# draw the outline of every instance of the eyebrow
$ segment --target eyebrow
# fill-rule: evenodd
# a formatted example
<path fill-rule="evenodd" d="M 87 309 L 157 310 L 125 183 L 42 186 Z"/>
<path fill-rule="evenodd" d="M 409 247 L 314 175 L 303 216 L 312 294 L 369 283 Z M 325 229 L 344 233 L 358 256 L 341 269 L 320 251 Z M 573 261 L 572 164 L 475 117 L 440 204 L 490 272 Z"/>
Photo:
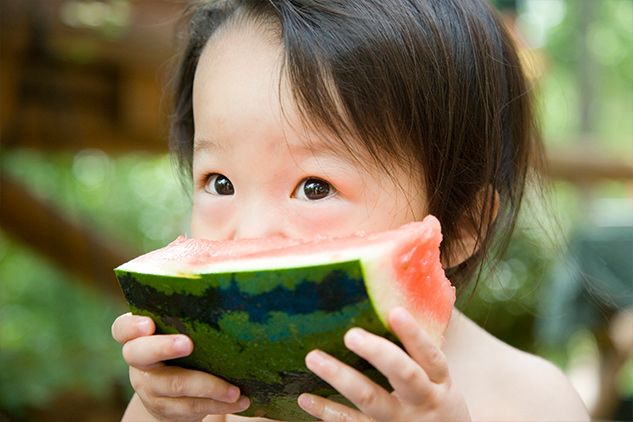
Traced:
<path fill-rule="evenodd" d="M 333 148 L 331 143 L 318 138 L 319 139 L 300 142 L 286 142 L 286 144 L 291 150 L 306 151 L 315 152 L 313 151 L 323 150 L 339 154 L 339 151 Z M 207 138 L 202 138 L 200 139 L 195 139 L 193 147 L 194 152 L 198 152 L 204 150 L 212 150 L 210 151 L 226 149 L 226 145 Z"/>
<path fill-rule="evenodd" d="M 208 139 L 196 139 L 198 140 L 194 140 L 194 144 L 193 149 L 194 152 L 198 152 L 204 150 L 208 150 L 215 151 L 213 150 L 223 149 L 222 145 L 218 143 Z"/>
<path fill-rule="evenodd" d="M 333 141 L 327 137 L 319 136 L 317 135 L 312 137 L 305 137 L 300 139 L 299 142 L 287 142 L 287 144 L 291 150 L 311 153 L 322 152 L 330 153 L 339 156 L 344 149 L 335 141 Z"/>
<path fill-rule="evenodd" d="M 342 148 L 337 148 L 335 142 L 329 141 L 322 137 L 314 137 L 317 139 L 305 139 L 301 142 L 285 142 L 290 150 L 296 153 L 313 155 L 323 153 L 336 156 L 338 158 L 347 161 L 350 157 L 354 158 L 354 155 Z M 206 138 L 194 139 L 193 152 L 198 153 L 203 151 L 211 153 L 219 151 L 225 151 L 227 147 L 225 144 Z"/>

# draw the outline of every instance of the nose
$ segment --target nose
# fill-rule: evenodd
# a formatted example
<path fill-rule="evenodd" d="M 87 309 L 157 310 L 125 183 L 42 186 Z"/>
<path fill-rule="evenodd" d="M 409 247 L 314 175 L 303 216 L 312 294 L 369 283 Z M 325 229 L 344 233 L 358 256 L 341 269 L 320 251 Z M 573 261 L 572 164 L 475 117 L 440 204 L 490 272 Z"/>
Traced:
<path fill-rule="evenodd" d="M 257 203 L 252 203 L 242 207 L 236 215 L 235 224 L 233 232 L 233 239 L 243 239 L 262 238 L 275 236 L 280 237 L 289 237 L 285 229 L 286 221 L 279 207 L 267 206 Z"/>

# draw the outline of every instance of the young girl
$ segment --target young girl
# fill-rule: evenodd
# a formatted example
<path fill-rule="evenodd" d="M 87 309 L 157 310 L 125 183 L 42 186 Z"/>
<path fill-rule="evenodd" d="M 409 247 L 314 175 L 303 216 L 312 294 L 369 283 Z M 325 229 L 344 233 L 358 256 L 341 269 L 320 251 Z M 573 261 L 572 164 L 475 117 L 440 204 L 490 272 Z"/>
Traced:
<path fill-rule="evenodd" d="M 172 143 L 183 167 L 193 179 L 192 236 L 213 239 L 255 238 L 276 235 L 298 238 L 390 229 L 433 213 L 442 222 L 444 237 L 442 255 L 448 276 L 460 291 L 473 277 L 493 240 L 506 240 L 514 226 L 529 168 L 540 152 L 533 124 L 528 88 L 509 36 L 484 0 L 228 0 L 202 3 L 192 15 L 190 37 L 178 79 Z M 549 363 L 503 344 L 455 310 L 440 350 L 403 309 L 393 309 L 388 322 L 405 349 L 361 329 L 352 329 L 343 338 L 347 347 L 374 365 L 388 378 L 394 391 L 387 391 L 323 352 L 313 351 L 306 356 L 307 367 L 349 399 L 356 409 L 309 394 L 299 396 L 299 405 L 308 413 L 324 421 L 433 421 L 588 420 L 586 410 L 563 374 Z M 123 345 L 123 357 L 130 367 L 130 380 L 136 392 L 123 420 L 231 421 L 243 418 L 230 415 L 248 408 L 249 402 L 236 387 L 208 373 L 164 365 L 162 361 L 188 355 L 195 346 L 185 335 L 153 335 L 155 326 L 149 318 L 124 314 L 113 323 L 113 337 Z"/>

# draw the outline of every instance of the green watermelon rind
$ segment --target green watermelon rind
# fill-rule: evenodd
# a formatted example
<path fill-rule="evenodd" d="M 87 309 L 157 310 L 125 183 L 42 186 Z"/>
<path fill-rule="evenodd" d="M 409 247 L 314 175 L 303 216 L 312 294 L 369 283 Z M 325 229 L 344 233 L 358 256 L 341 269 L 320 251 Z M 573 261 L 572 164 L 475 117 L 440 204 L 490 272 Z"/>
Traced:
<path fill-rule="evenodd" d="M 304 358 L 309 351 L 317 348 L 325 351 L 353 366 L 358 367 L 382 385 L 388 386 L 386 379 L 357 356 L 345 348 L 342 339 L 347 330 L 356 326 L 392 339 L 383 320 L 376 312 L 366 286 L 366 276 L 361 260 L 298 268 L 213 274 L 196 274 L 195 279 L 143 274 L 114 270 L 134 313 L 149 316 L 155 321 L 158 333 L 182 333 L 191 337 L 195 346 L 192 355 L 172 362 L 183 367 L 201 370 L 219 376 L 240 387 L 251 400 L 251 407 L 241 414 L 288 420 L 313 420 L 295 402 L 300 393 L 309 392 L 342 400 L 337 392 L 315 376 L 305 367 Z M 332 312 L 317 311 L 300 315 L 286 315 L 282 312 L 271 312 L 266 325 L 250 321 L 247 312 L 231 311 L 219 317 L 217 330 L 208 324 L 181 316 L 175 317 L 162 311 L 154 312 L 135 305 L 125 286 L 127 276 L 140 283 L 153 288 L 168 297 L 179 294 L 202 295 L 210 289 L 228 289 L 231 282 L 237 283 L 241 294 L 263 294 L 279 286 L 291 290 L 301 283 L 318 283 L 333 270 L 342 271 L 350 277 L 361 279 L 365 289 L 365 299 Z"/>

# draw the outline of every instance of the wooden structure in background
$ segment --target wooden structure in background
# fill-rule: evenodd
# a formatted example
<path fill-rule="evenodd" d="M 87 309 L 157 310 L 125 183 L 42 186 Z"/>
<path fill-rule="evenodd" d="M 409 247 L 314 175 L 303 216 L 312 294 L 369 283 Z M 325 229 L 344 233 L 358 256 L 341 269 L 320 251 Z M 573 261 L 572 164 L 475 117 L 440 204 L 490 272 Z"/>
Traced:
<path fill-rule="evenodd" d="M 179 18 L 187 3 L 183 1 L 165 1 L 143 0 L 128 4 L 128 25 L 103 33 L 107 28 L 91 27 L 71 27 L 62 23 L 61 14 L 74 2 L 58 0 L 22 0 L 5 2 L 0 18 L 2 57 L 0 61 L 0 137 L 3 151 L 26 148 L 48 151 L 78 151 L 90 148 L 99 149 L 113 155 L 138 150 L 160 153 L 167 151 L 167 112 L 162 109 L 169 57 L 173 54 Z M 24 185 L 0 172 L 0 226 L 3 231 L 34 249 L 53 262 L 100 290 L 112 293 L 114 298 L 122 300 L 111 269 L 134 256 L 138 251 L 116 248 L 89 228 L 72 223 L 54 207 L 32 195 Z"/>
<path fill-rule="evenodd" d="M 556 149 L 549 151 L 547 156 L 549 165 L 547 173 L 551 178 L 559 180 L 565 180 L 575 184 L 589 185 L 595 183 L 607 181 L 620 181 L 633 183 L 633 157 L 628 158 L 611 156 L 605 153 L 585 144 L 586 145 L 572 148 Z M 588 145 L 596 145 L 599 143 L 595 142 Z"/>
<path fill-rule="evenodd" d="M 121 292 L 114 280 L 112 269 L 134 257 L 136 250 L 122 250 L 119 243 L 115 248 L 108 240 L 73 222 L 53 207 L 37 198 L 9 175 L 0 171 L 2 183 L 0 189 L 0 226 L 8 234 L 27 245 L 53 262 L 76 275 L 77 279 L 120 300 Z"/>
<path fill-rule="evenodd" d="M 127 26 L 114 31 L 115 35 L 106 35 L 106 29 L 85 27 L 73 28 L 61 22 L 60 15 L 66 5 L 79 2 L 59 0 L 16 0 L 5 2 L 0 18 L 2 57 L 0 64 L 0 132 L 4 148 L 34 148 L 54 151 L 59 150 L 76 151 L 87 148 L 98 148 L 110 153 L 122 153 L 133 150 L 160 152 L 165 151 L 168 111 L 161 108 L 165 101 L 163 93 L 169 74 L 169 64 L 175 51 L 177 27 L 187 2 L 183 0 L 156 1 L 152 0 L 139 0 L 129 3 L 129 21 Z"/>

